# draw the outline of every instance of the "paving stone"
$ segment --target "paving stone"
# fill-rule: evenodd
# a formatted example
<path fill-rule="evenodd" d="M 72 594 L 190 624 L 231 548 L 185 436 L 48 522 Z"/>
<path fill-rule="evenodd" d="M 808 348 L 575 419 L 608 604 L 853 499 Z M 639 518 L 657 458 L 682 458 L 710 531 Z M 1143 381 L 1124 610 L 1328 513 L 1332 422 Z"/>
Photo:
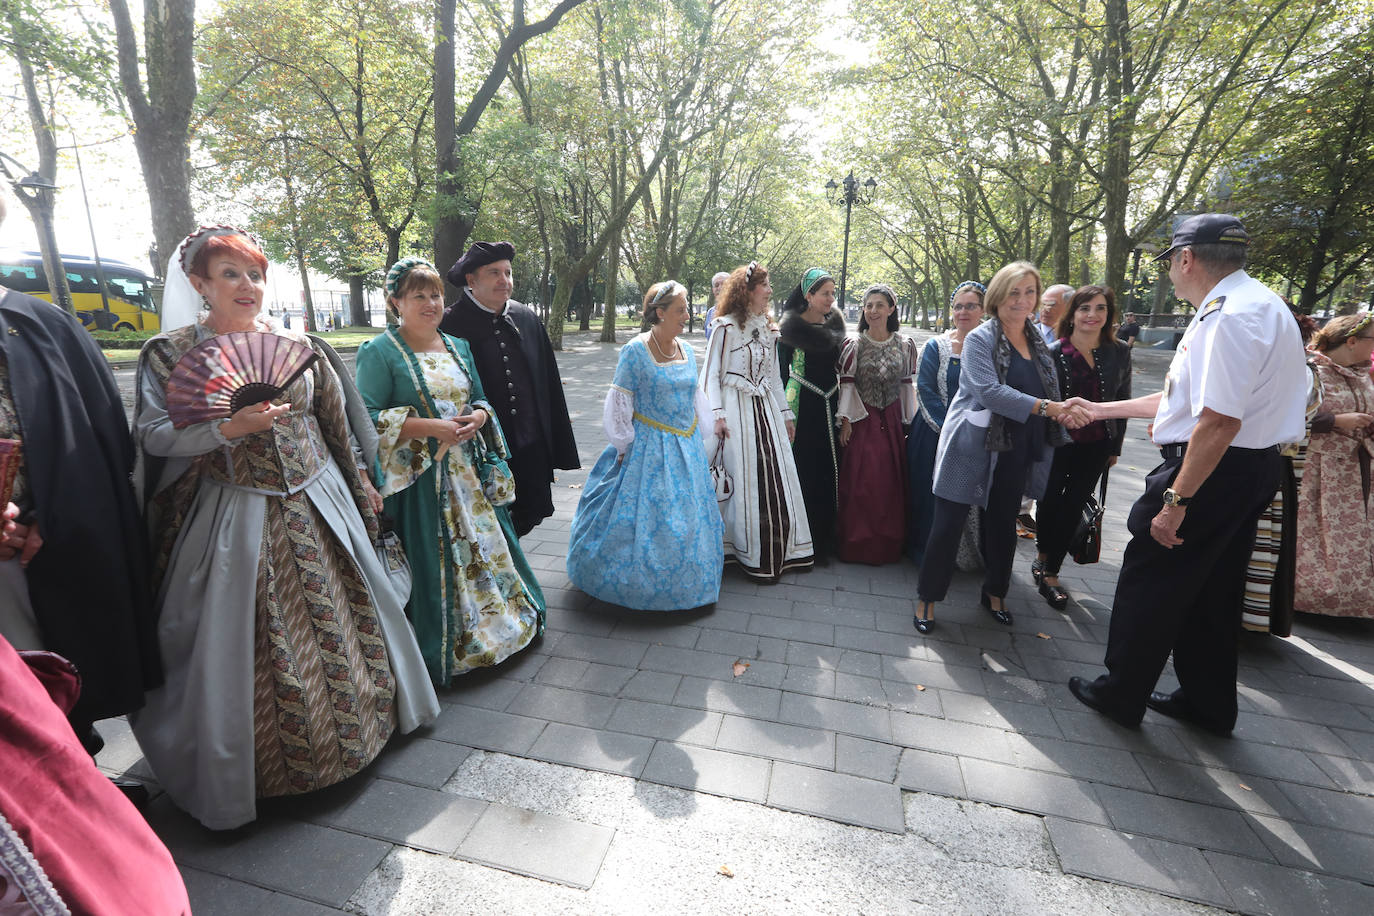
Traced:
<path fill-rule="evenodd" d="M 784 661 L 790 666 L 794 665 L 825 670 L 833 670 L 837 668 L 840 659 L 845 650 L 838 647 L 804 642 L 789 642 Z"/>
<path fill-rule="evenodd" d="M 1193 761 L 1210 767 L 1229 769 L 1239 772 L 1329 788 L 1335 788 L 1334 782 L 1309 756 L 1296 749 L 1239 740 L 1232 738 L 1219 738 L 1189 729 L 1187 749 Z"/>
<path fill-rule="evenodd" d="M 906 657 L 912 650 L 912 644 L 894 639 L 892 635 L 869 629 L 836 625 L 833 642 L 835 646 L 860 650 L 887 655 Z M 913 637 L 917 636 L 913 630 Z"/>
<path fill-rule="evenodd" d="M 1374 795 L 1374 757 L 1357 760 L 1347 758 L 1316 754 L 1307 755 L 1323 772 L 1335 787 L 1344 791 L 1355 792 L 1365 795 Z"/>
<path fill-rule="evenodd" d="M 1055 774 L 965 757 L 959 760 L 969 798 L 1013 809 L 1044 815 L 1054 815 L 1104 825 L 1110 823 L 1096 792 L 1096 787 L 1088 782 Z"/>
<path fill-rule="evenodd" d="M 777 760 L 785 760 L 833 769 L 835 761 L 835 735 L 831 733 L 804 727 L 727 715 L 722 722 L 716 745 L 719 749 L 753 754 Z"/>
<path fill-rule="evenodd" d="M 839 662 L 836 666 L 837 673 L 841 673 L 866 677 L 880 677 L 882 670 L 882 656 L 876 653 L 867 652 L 853 649 L 844 649 L 841 655 Z"/>
<path fill-rule="evenodd" d="M 1374 723 L 1356 707 L 1348 703 L 1325 699 L 1275 691 L 1242 690 L 1242 694 L 1254 704 L 1256 711 L 1265 715 L 1293 720 L 1302 723 L 1315 723 L 1331 727 L 1340 738 L 1345 739 L 1344 729 L 1351 729 L 1362 732 L 1366 740 L 1374 740 Z"/>
<path fill-rule="evenodd" d="M 1018 734 L 1014 732 L 1007 735 L 1017 766 L 1150 792 L 1154 787 L 1131 753 L 1125 750 L 1078 743 L 1050 737 Z"/>
<path fill-rule="evenodd" d="M 666 703 L 672 700 L 682 682 L 682 676 L 656 672 L 638 671 L 620 691 L 620 695 L 627 698 Z"/>
<path fill-rule="evenodd" d="M 793 641 L 808 642 L 831 646 L 835 642 L 834 625 L 769 616 L 756 613 L 750 619 L 748 629 L 750 633 Z"/>
<path fill-rule="evenodd" d="M 438 788 L 446 782 L 471 753 L 472 749 L 444 741 L 439 741 L 417 736 L 413 733 L 409 736 L 394 737 L 368 770 L 368 774 L 415 785 Z"/>
<path fill-rule="evenodd" d="M 791 619 L 834 625 L 839 624 L 854 627 L 874 628 L 875 624 L 875 612 L 871 610 L 798 601 L 793 603 L 790 614 Z"/>
<path fill-rule="evenodd" d="M 786 666 L 775 662 L 746 659 L 750 666 L 738 677 L 733 676 L 733 664 L 740 656 L 674 647 L 650 646 L 645 654 L 642 664 L 642 668 L 685 675 L 710 677 L 758 686 L 778 687 L 785 676 Z"/>
<path fill-rule="evenodd" d="M 1052 715 L 1066 739 L 1086 743 L 1121 748 L 1150 755 L 1192 762 L 1197 762 L 1193 753 L 1182 741 L 1173 727 L 1153 726 L 1135 730 L 1123 728 L 1095 711 L 1090 711 L 1070 695 L 1071 707 L 1051 706 Z M 1065 686 L 1063 694 L 1069 694 Z"/>
<path fill-rule="evenodd" d="M 688 611 L 664 615 L 623 617 L 617 623 L 609 635 L 613 638 L 666 645 L 673 645 L 690 648 L 695 645 L 703 628 L 699 621 L 703 619 L 703 615 Z"/>
<path fill-rule="evenodd" d="M 623 667 L 638 667 L 646 651 L 644 642 L 608 638 L 573 633 L 566 636 L 558 643 L 556 657 L 578 659 Z"/>
<path fill-rule="evenodd" d="M 168 800 L 159 799 L 147 808 L 148 821 L 167 846 L 178 864 L 341 908 L 392 847 L 387 843 L 321 825 L 261 817 L 249 830 L 214 832 L 205 830 L 185 814 L 175 809 Z"/>
<path fill-rule="evenodd" d="M 769 636 L 760 636 L 758 651 L 756 657 L 761 660 L 785 664 L 787 649 L 790 644 L 788 640 L 781 638 Z"/>
<path fill-rule="evenodd" d="M 247 913 L 260 913 L 275 916 L 339 916 L 343 911 L 297 897 L 271 891 L 253 885 L 183 866 L 180 870 L 187 891 L 192 912 L 199 916 L 242 916 Z"/>
<path fill-rule="evenodd" d="M 613 829 L 492 803 L 468 835 L 454 856 L 556 883 L 585 888 L 592 886 L 615 834 Z"/>
<path fill-rule="evenodd" d="M 985 691 L 980 671 L 960 666 L 949 666 L 941 662 L 918 659 L 900 659 L 888 657 L 884 659 L 884 678 L 906 683 L 979 694 Z"/>
<path fill-rule="evenodd" d="M 990 760 L 1006 764 L 1015 763 L 1006 731 L 937 718 L 894 711 L 891 715 L 894 739 L 897 743 L 907 747 Z"/>
<path fill-rule="evenodd" d="M 576 687 L 580 678 L 584 676 L 592 663 L 585 660 L 555 657 L 548 659 L 534 679 L 536 682 L 565 687 Z"/>
<path fill-rule="evenodd" d="M 1233 736 L 1240 740 L 1344 756 L 1354 756 L 1354 752 L 1329 728 L 1318 724 L 1249 713 L 1240 713 Z"/>
<path fill-rule="evenodd" d="M 909 748 L 903 750 L 898 767 L 897 781 L 901 788 L 959 798 L 968 798 L 958 757 Z"/>
<path fill-rule="evenodd" d="M 759 637 L 753 634 L 707 628 L 703 628 L 694 647 L 709 652 L 729 654 L 746 659 L 756 658 L 759 650 Z"/>
<path fill-rule="evenodd" d="M 617 702 L 613 697 L 539 684 L 532 684 L 525 687 L 506 709 L 509 713 L 587 727 L 600 728 L 607 722 Z"/>
<path fill-rule="evenodd" d="M 805 667 L 794 664 L 788 664 L 787 673 L 781 686 L 783 690 L 819 697 L 832 697 L 835 692 L 835 671 Z"/>
<path fill-rule="evenodd" d="M 1115 828 L 1210 849 L 1261 858 L 1271 858 L 1250 825 L 1251 817 L 1223 807 L 1164 797 L 1151 792 L 1141 792 L 1112 786 L 1100 785 L 1096 787 L 1099 798 L 1106 809 Z"/>
<path fill-rule="evenodd" d="M 870 740 L 840 733 L 836 738 L 836 771 L 885 782 L 893 782 L 896 777 L 896 771 L 903 749 L 888 743 Z"/>
<path fill-rule="evenodd" d="M 698 709 L 623 699 L 618 704 L 606 727 L 610 730 L 686 743 L 710 746 L 714 745 L 723 715 L 717 712 L 709 712 Z"/>
<path fill-rule="evenodd" d="M 1283 792 L 1304 815 L 1301 819 L 1316 824 L 1368 834 L 1374 834 L 1374 797 L 1344 792 L 1334 791 L 1281 781 L 1279 785 Z M 1374 878 L 1374 862 L 1371 862 L 1370 878 Z"/>
<path fill-rule="evenodd" d="M 765 719 L 776 719 L 779 715 L 782 691 L 776 689 L 696 677 L 684 677 L 673 701 L 675 705 L 707 709 Z"/>
<path fill-rule="evenodd" d="M 1270 863 L 1208 851 L 1203 853 L 1214 872 L 1229 891 L 1237 908 L 1243 912 L 1276 916 L 1291 914 L 1350 914 L 1374 912 L 1374 887 L 1357 882 L 1296 869 L 1283 868 Z"/>
<path fill-rule="evenodd" d="M 561 723 L 550 723 L 528 752 L 528 756 L 557 763 L 633 777 L 637 777 L 643 768 L 653 744 L 651 739 L 619 732 L 585 728 Z"/>
<path fill-rule="evenodd" d="M 871 705 L 887 705 L 890 701 L 884 682 L 877 678 L 841 673 L 835 673 L 833 694 L 836 699 Z"/>
<path fill-rule="evenodd" d="M 878 682 L 890 705 L 895 710 L 900 710 L 938 718 L 943 716 L 943 693 L 935 688 L 921 688 L 915 685 L 882 681 Z M 861 700 L 861 696 L 840 693 L 840 677 L 850 677 L 846 675 L 837 675 L 837 698 Z"/>
<path fill-rule="evenodd" d="M 925 660 L 950 665 L 957 665 L 965 667 L 980 668 L 984 666 L 984 654 L 989 650 L 985 647 L 975 646 L 937 640 L 926 640 L 923 646 Z"/>
<path fill-rule="evenodd" d="M 1374 839 L 1367 835 L 1262 816 L 1255 816 L 1255 831 L 1280 863 L 1295 868 L 1326 872 L 1360 881 L 1369 881 L 1373 873 L 1370 866 L 1374 861 Z"/>
<path fill-rule="evenodd" d="M 790 723 L 889 742 L 893 739 L 888 709 L 814 696 L 808 696 L 784 691 L 778 720 Z"/>
<path fill-rule="evenodd" d="M 503 710 L 524 686 L 521 682 L 504 678 L 489 671 L 479 671 L 455 679 L 448 688 L 443 688 L 437 691 L 438 699 L 447 704 L 459 704 L 497 710 Z"/>
<path fill-rule="evenodd" d="M 1024 734 L 1058 738 L 1062 736 L 1062 732 L 1049 709 L 1041 705 L 1015 702 L 953 691 L 941 694 L 944 716 L 948 719 L 1008 730 Z"/>
<path fill-rule="evenodd" d="M 708 748 L 665 741 L 657 741 L 640 778 L 646 781 L 760 803 L 766 801 L 769 776 L 773 764 L 765 759 Z"/>
<path fill-rule="evenodd" d="M 733 597 L 726 606 L 729 610 L 751 614 L 758 613 L 785 618 L 791 615 L 792 600 L 785 596 L 775 593 L 777 589 L 769 588 L 766 594 L 757 593 L 745 598 Z M 726 628 L 745 632 L 748 620 L 731 619 L 732 626 Z M 711 625 L 720 626 L 714 619 Z"/>
<path fill-rule="evenodd" d="M 1227 806 L 1255 813 L 1307 820 L 1280 789 L 1277 782 L 1267 778 L 1143 755 L 1137 755 L 1137 761 L 1145 772 L 1155 791 L 1162 795 L 1208 804 Z"/>
<path fill-rule="evenodd" d="M 384 780 L 374 780 L 350 804 L 319 819 L 322 824 L 390 842 L 444 854 L 452 854 L 487 806 L 487 802 L 440 791 Z"/>
<path fill-rule="evenodd" d="M 462 745 L 518 755 L 526 752 L 546 725 L 545 721 L 472 707 L 455 706 L 444 709 L 432 727 L 432 738 Z"/>
<path fill-rule="evenodd" d="M 783 762 L 775 762 L 768 792 L 768 805 L 842 822 L 897 833 L 905 833 L 905 823 L 900 790 L 895 784 Z"/>
<path fill-rule="evenodd" d="M 1232 909 L 1232 899 L 1214 874 L 1207 860 L 1199 850 L 1190 846 L 1120 832 L 1103 827 L 1049 816 L 1046 820 L 1050 838 L 1064 870 L 1068 873 L 1141 888 Z"/>

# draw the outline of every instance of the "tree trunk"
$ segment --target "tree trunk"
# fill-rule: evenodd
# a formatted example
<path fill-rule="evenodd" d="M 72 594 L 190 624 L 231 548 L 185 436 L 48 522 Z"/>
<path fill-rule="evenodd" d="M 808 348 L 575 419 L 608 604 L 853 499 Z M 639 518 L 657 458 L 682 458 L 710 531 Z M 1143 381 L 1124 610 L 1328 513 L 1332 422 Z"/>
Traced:
<path fill-rule="evenodd" d="M 608 248 L 607 269 L 606 273 L 605 308 L 599 341 L 604 342 L 615 343 L 618 300 L 618 290 L 620 259 L 620 230 L 616 230 Z"/>
<path fill-rule="evenodd" d="M 144 37 L 147 79 L 145 88 L 139 72 L 139 49 L 126 0 L 109 0 L 115 26 L 120 84 L 135 125 L 134 139 L 150 202 L 152 222 L 158 251 L 169 258 L 175 255 L 181 242 L 197 225 L 190 197 L 191 170 L 189 144 L 189 125 L 197 90 L 194 65 L 195 0 L 166 0 L 144 3 Z"/>
<path fill-rule="evenodd" d="M 370 325 L 364 298 L 365 293 L 364 284 L 365 275 L 359 274 L 350 274 L 348 278 L 349 286 L 349 321 L 351 325 L 363 327 Z"/>
<path fill-rule="evenodd" d="M 1106 0 L 1104 5 L 1107 47 L 1113 49 L 1108 55 L 1105 100 L 1108 120 L 1104 154 L 1103 177 L 1104 212 L 1102 220 L 1106 238 L 1106 259 L 1104 284 L 1114 289 L 1121 289 L 1126 270 L 1127 258 L 1134 241 L 1126 230 L 1135 104 L 1131 97 L 1134 90 L 1133 61 L 1129 21 L 1128 0 Z"/>

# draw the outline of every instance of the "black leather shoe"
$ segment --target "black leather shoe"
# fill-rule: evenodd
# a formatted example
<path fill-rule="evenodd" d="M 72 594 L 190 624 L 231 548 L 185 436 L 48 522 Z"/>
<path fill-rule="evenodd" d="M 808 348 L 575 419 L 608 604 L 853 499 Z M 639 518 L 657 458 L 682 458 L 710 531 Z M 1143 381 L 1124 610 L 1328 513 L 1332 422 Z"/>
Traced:
<path fill-rule="evenodd" d="M 1069 596 L 1059 585 L 1046 583 L 1041 581 L 1038 586 L 1039 594 L 1046 599 L 1047 603 L 1056 610 L 1062 610 L 1066 607 Z"/>
<path fill-rule="evenodd" d="M 1185 699 L 1161 692 L 1152 692 L 1146 700 L 1147 707 L 1166 716 L 1195 726 L 1221 737 L 1229 737 L 1232 732 L 1231 728 L 1220 726 L 1201 717 Z"/>
<path fill-rule="evenodd" d="M 913 616 L 913 622 L 917 631 L 924 635 L 933 631 L 935 622 L 932 616 L 922 616 L 918 614 Z M 934 603 L 922 601 L 923 609 L 927 614 L 933 614 Z"/>
<path fill-rule="evenodd" d="M 999 610 L 992 607 L 990 597 L 985 591 L 981 595 L 981 603 L 984 608 L 988 610 L 999 623 L 1009 626 L 1013 624 L 1013 617 L 1011 613 L 1005 609 L 1005 599 L 1002 599 L 1004 605 L 1003 609 Z"/>
<path fill-rule="evenodd" d="M 1070 677 L 1068 685 L 1071 692 L 1079 701 L 1124 727 L 1134 729 L 1139 728 L 1139 719 L 1127 716 L 1112 709 L 1098 691 L 1094 684 L 1078 676 Z"/>

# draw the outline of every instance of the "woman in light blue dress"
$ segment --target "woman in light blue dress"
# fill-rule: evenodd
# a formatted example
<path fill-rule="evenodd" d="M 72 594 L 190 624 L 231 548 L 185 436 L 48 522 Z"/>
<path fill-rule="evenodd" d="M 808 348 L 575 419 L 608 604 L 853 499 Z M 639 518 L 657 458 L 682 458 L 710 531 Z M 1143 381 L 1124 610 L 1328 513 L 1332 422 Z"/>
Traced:
<path fill-rule="evenodd" d="M 690 345 L 677 340 L 687 321 L 686 289 L 671 280 L 650 287 L 645 299 L 644 331 L 621 349 L 613 383 L 606 399 L 603 424 L 610 443 L 590 472 L 573 520 L 567 566 L 573 585 L 603 601 L 638 610 L 690 609 L 714 603 L 718 598 L 722 574 L 723 528 L 709 471 L 705 440 L 711 415 L 698 388 L 696 360 Z"/>

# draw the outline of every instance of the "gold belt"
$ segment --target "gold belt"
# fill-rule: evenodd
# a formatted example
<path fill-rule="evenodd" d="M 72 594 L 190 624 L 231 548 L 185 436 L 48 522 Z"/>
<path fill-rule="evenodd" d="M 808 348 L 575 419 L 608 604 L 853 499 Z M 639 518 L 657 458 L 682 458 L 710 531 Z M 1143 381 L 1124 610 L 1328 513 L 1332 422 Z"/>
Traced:
<path fill-rule="evenodd" d="M 694 416 L 691 426 L 685 430 L 670 426 L 646 416 L 638 412 L 633 412 L 633 419 L 637 420 L 655 429 L 685 438 L 693 435 L 697 429 L 698 419 Z"/>

